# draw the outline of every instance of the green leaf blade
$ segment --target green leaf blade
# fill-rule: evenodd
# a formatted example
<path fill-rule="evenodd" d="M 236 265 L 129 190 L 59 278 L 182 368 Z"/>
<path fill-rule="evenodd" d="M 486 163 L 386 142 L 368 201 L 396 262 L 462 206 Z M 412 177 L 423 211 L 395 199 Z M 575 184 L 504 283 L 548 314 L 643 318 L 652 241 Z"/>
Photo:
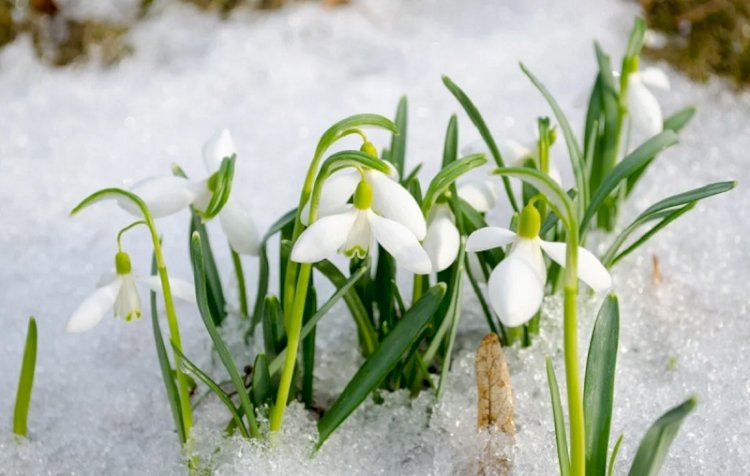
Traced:
<path fill-rule="evenodd" d="M 629 472 L 629 476 L 656 476 L 662 466 L 672 442 L 676 436 L 683 421 L 690 414 L 697 404 L 697 397 L 692 397 L 681 404 L 673 408 L 660 417 L 649 429 L 640 444 Z"/>
<path fill-rule="evenodd" d="M 619 336 L 619 307 L 616 295 L 609 295 L 600 309 L 593 328 L 586 366 L 583 397 L 584 403 L 586 462 L 586 474 L 603 475 L 606 471 L 608 450 L 614 398 L 615 373 Z"/>
<path fill-rule="evenodd" d="M 27 335 L 25 345 L 14 410 L 13 425 L 13 432 L 18 435 L 27 436 L 28 432 L 28 428 L 27 424 L 35 370 L 37 351 L 37 327 L 35 318 L 33 316 L 29 318 L 27 329 Z"/>
<path fill-rule="evenodd" d="M 439 306 L 445 293 L 445 285 L 439 284 L 429 290 L 405 315 L 385 338 L 377 349 L 363 364 L 341 394 L 318 423 L 319 438 L 317 448 L 321 447 L 326 440 L 335 430 L 365 399 L 380 383 L 398 363 L 406 351 L 410 348 L 421 332 L 424 326 Z"/>

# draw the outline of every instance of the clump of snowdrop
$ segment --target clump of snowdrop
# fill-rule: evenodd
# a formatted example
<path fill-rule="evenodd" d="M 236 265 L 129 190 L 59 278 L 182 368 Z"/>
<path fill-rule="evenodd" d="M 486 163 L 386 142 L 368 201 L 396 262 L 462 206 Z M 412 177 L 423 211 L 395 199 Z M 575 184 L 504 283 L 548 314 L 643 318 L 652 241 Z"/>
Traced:
<path fill-rule="evenodd" d="M 114 272 L 74 311 L 67 328 L 73 332 L 90 329 L 110 310 L 127 321 L 142 315 L 137 284 L 162 294 L 170 336 L 163 338 L 158 316 L 152 318 L 157 354 L 178 437 L 188 451 L 193 408 L 186 371 L 202 382 L 227 407 L 228 430 L 247 438 L 264 438 L 256 417 L 268 418 L 270 435 L 279 435 L 288 403 L 298 397 L 308 408 L 316 408 L 315 345 L 317 324 L 340 299 L 344 302 L 355 324 L 362 365 L 317 421 L 318 448 L 373 391 L 405 389 L 412 395 L 429 390 L 439 399 L 449 376 L 454 343 L 461 322 L 464 282 L 470 281 L 490 330 L 506 345 L 533 345 L 545 294 L 564 292 L 563 329 L 570 443 L 560 447 L 562 474 L 583 475 L 591 465 L 598 475 L 608 454 L 609 422 L 598 435 L 584 434 L 585 410 L 579 373 L 577 322 L 579 280 L 598 294 L 613 288 L 610 268 L 704 198 L 732 189 L 733 181 L 711 184 L 657 201 L 617 235 L 601 260 L 584 246 L 590 229 L 614 230 L 617 208 L 661 151 L 676 142 L 676 132 L 690 120 L 691 109 L 663 119 L 659 104 L 646 86 L 669 86 L 664 76 L 650 69 L 637 70 L 643 25 L 637 23 L 625 56 L 618 88 L 608 58 L 597 46 L 599 69 L 587 112 L 584 137 L 578 141 L 561 108 L 540 81 L 523 64 L 521 68 L 550 104 L 556 125 L 543 116 L 537 120 L 537 139 L 526 144 L 493 138 L 475 103 L 448 77 L 442 79 L 479 132 L 495 166 L 486 166 L 488 157 L 481 153 L 459 158 L 458 118 L 452 115 L 445 135 L 442 165 L 423 190 L 419 165 L 410 171 L 406 167 L 407 101 L 402 98 L 393 121 L 377 114 L 361 114 L 344 118 L 322 133 L 311 159 L 296 206 L 279 218 L 261 238 L 251 218 L 232 191 L 236 153 L 233 137 L 225 130 L 208 140 L 202 151 L 208 175 L 195 181 L 175 167 L 174 175 L 145 178 L 128 191 L 111 187 L 91 194 L 73 212 L 110 197 L 141 220 L 122 230 L 145 224 L 153 244 L 155 276 L 134 275 L 129 256 L 118 247 Z M 262 327 L 263 345 L 252 361 L 236 362 L 218 329 L 227 317 L 220 264 L 214 258 L 204 222 L 217 217 L 229 243 L 240 296 L 240 322 L 249 337 Z M 207 332 L 234 388 L 232 393 L 189 359 L 182 345 L 172 297 L 195 301 Z M 190 253 L 194 285 L 174 279 L 167 272 L 155 219 L 191 209 Z M 616 298 L 609 296 L 592 335 L 591 366 L 614 361 L 619 320 Z M 256 302 L 251 313 L 239 254 L 258 255 Z M 572 188 L 563 188 L 558 165 L 549 153 L 558 135 L 564 140 L 574 180 Z M 601 401 L 612 400 L 614 370 L 598 369 L 590 375 L 603 380 L 586 386 L 602 392 Z M 652 137 L 627 154 L 626 120 Z M 392 134 L 390 145 L 378 150 L 363 130 L 372 128 Z M 557 422 L 563 420 L 554 370 L 549 363 L 550 387 Z M 345 137 L 362 138 L 360 149 L 331 151 Z M 497 224 L 490 210 L 503 205 L 513 212 L 509 222 Z M 335 291 L 324 300 L 316 285 L 322 280 L 330 281 Z M 278 235 L 279 255 L 271 258 L 267 243 Z M 279 287 L 273 290 L 271 263 L 278 263 Z M 592 456 L 588 437 L 602 440 L 596 449 L 602 454 Z M 398 272 L 413 273 L 411 286 L 404 286 Z M 237 370 L 253 364 L 250 382 Z M 338 255 L 349 260 L 342 270 L 331 258 Z M 563 425 L 555 424 L 559 442 L 565 442 Z M 524 183 L 519 194 L 510 179 Z M 191 456 L 191 469 L 201 465 Z"/>

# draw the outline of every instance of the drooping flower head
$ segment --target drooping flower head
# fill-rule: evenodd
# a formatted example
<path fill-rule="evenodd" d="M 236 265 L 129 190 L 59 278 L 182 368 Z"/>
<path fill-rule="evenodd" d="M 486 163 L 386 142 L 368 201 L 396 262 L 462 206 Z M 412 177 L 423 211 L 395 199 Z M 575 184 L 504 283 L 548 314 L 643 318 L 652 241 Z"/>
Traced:
<path fill-rule="evenodd" d="M 131 191 L 140 197 L 147 205 L 153 217 L 158 218 L 176 213 L 190 206 L 201 212 L 205 212 L 214 194 L 218 171 L 224 158 L 235 156 L 235 146 L 230 132 L 224 129 L 205 144 L 203 150 L 203 161 L 210 176 L 195 182 L 180 176 L 157 176 L 142 180 L 132 186 Z M 217 216 L 223 230 L 232 249 L 241 254 L 257 255 L 259 246 L 259 235 L 256 227 L 248 212 L 239 202 L 234 194 L 231 194 Z M 140 216 L 140 211 L 128 200 L 122 200 L 119 205 L 136 216 Z"/>
<path fill-rule="evenodd" d="M 458 255 L 460 246 L 460 233 L 455 224 L 455 218 L 453 213 L 447 203 L 442 203 L 438 202 L 431 209 L 427 222 L 427 231 L 422 244 L 430 258 L 432 263 L 434 272 L 442 271 L 448 268 L 456 259 Z"/>
<path fill-rule="evenodd" d="M 539 213 L 533 205 L 528 205 L 521 210 L 518 225 L 518 233 L 500 227 L 488 227 L 477 230 L 469 236 L 466 246 L 467 251 L 478 252 L 511 244 L 510 249 L 504 258 L 492 272 L 488 282 L 489 298 L 492 306 L 503 324 L 510 327 L 522 325 L 532 318 L 540 308 L 544 295 L 547 273 L 542 251 L 554 261 L 564 267 L 566 259 L 566 244 L 542 240 L 539 236 L 541 221 Z M 612 286 L 611 276 L 607 270 L 595 256 L 583 247 L 578 247 L 578 277 L 596 292 L 607 290 Z"/>
<path fill-rule="evenodd" d="M 664 72 L 658 68 L 650 67 L 642 70 L 637 70 L 629 74 L 627 90 L 627 105 L 632 127 L 635 132 L 649 138 L 661 132 L 663 128 L 663 117 L 661 106 L 649 87 L 665 90 L 670 89 L 670 81 Z"/>
<path fill-rule="evenodd" d="M 408 191 L 391 178 L 379 171 L 348 168 L 332 174 L 323 185 L 318 206 L 319 217 L 300 235 L 293 248 L 291 258 L 294 262 L 309 263 L 320 261 L 339 253 L 349 257 L 365 257 L 376 241 L 408 270 L 418 274 L 428 274 L 432 269 L 430 258 L 419 243 L 426 236 L 426 224 L 418 204 Z M 304 208 L 302 214 L 303 223 L 307 224 L 309 207 Z"/>
<path fill-rule="evenodd" d="M 97 289 L 83 301 L 70 317 L 66 328 L 67 332 L 83 332 L 97 325 L 109 310 L 113 310 L 114 316 L 129 321 L 141 317 L 141 303 L 136 284 L 141 284 L 154 291 L 162 292 L 162 284 L 159 276 L 140 277 L 132 273 L 131 261 L 127 253 L 120 251 L 115 255 L 115 273 L 103 276 Z M 169 278 L 169 286 L 174 296 L 190 302 L 195 302 L 195 296 L 193 286 L 186 281 Z"/>

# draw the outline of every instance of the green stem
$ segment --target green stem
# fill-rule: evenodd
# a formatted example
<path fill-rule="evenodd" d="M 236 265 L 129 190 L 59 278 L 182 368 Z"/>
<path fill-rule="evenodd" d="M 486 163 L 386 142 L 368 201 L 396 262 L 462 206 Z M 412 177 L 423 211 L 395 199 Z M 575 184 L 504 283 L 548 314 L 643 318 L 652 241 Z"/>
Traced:
<path fill-rule="evenodd" d="M 577 334 L 577 297 L 578 283 L 577 270 L 578 236 L 576 227 L 571 226 L 568 232 L 566 255 L 564 294 L 564 345 L 566 380 L 570 423 L 571 463 L 571 475 L 576 476 L 585 476 L 585 449 L 584 418 L 579 369 Z"/>
<path fill-rule="evenodd" d="M 412 301 L 412 305 L 418 301 L 421 297 L 423 293 L 423 283 L 424 275 L 415 274 L 413 278 L 413 288 Z"/>
<path fill-rule="evenodd" d="M 280 430 L 288 398 L 297 357 L 303 315 L 306 302 L 307 291 L 313 265 L 306 263 L 299 265 L 298 279 L 296 290 L 293 290 L 294 294 L 293 308 L 290 314 L 290 320 L 287 329 L 287 345 L 284 366 L 279 384 L 276 402 L 270 414 L 270 431 L 275 432 Z"/>
<path fill-rule="evenodd" d="M 239 302 L 240 312 L 245 319 L 249 316 L 247 294 L 245 281 L 245 277 L 240 255 L 230 247 L 230 251 L 234 269 L 237 279 L 239 294 Z"/>

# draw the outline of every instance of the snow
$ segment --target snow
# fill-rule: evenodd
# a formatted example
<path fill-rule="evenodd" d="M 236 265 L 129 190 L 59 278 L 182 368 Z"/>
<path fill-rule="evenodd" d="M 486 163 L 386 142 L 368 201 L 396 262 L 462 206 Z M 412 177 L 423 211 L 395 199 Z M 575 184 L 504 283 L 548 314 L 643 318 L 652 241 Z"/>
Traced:
<path fill-rule="evenodd" d="M 226 22 L 175 1 L 135 27 L 130 36 L 136 53 L 110 71 L 91 66 L 52 70 L 35 60 L 28 38 L 0 50 L 0 198 L 4 222 L 0 232 L 0 282 L 3 288 L 3 331 L 0 335 L 0 415 L 5 415 L 0 438 L 0 474 L 183 474 L 185 470 L 162 387 L 148 319 L 129 324 L 108 319 L 85 335 L 65 335 L 66 318 L 113 263 L 115 231 L 130 218 L 113 204 L 100 204 L 71 220 L 66 213 L 85 195 L 104 186 L 127 184 L 149 175 L 168 173 L 171 162 L 180 163 L 190 175 L 202 175 L 201 144 L 224 125 L 233 130 L 239 151 L 235 193 L 249 206 L 262 229 L 294 205 L 305 168 L 320 133 L 336 120 L 360 111 L 392 115 L 399 96 L 406 93 L 410 102 L 409 165 L 426 162 L 424 178 L 437 169 L 447 117 L 459 107 L 439 81 L 446 72 L 477 102 L 494 131 L 525 140 L 536 117 L 551 112 L 516 65 L 521 59 L 545 82 L 580 129 L 585 90 L 590 86 L 595 65 L 591 43 L 595 37 L 616 57 L 622 51 L 636 8 L 629 2 L 532 0 L 526 2 L 357 0 L 350 6 L 332 10 L 307 2 L 269 13 L 238 11 Z M 623 212 L 625 220 L 661 197 L 712 181 L 736 179 L 741 185 L 729 194 L 704 202 L 614 269 L 614 278 L 623 313 L 613 436 L 625 432 L 617 474 L 625 474 L 645 428 L 664 411 L 695 392 L 701 401 L 676 440 L 662 474 L 750 474 L 750 378 L 742 358 L 750 352 L 748 273 L 750 266 L 747 151 L 750 147 L 750 97 L 717 80 L 701 86 L 668 69 L 673 91 L 658 94 L 668 112 L 695 103 L 700 111 L 676 147 L 661 157 Z M 413 401 L 401 393 L 386 395 L 383 406 L 369 400 L 331 438 L 317 455 L 310 457 L 315 431 L 310 415 L 295 404 L 288 409 L 283 433 L 274 447 L 220 437 L 227 415 L 210 397 L 198 407 L 195 447 L 217 474 L 307 474 L 314 475 L 417 474 L 470 474 L 488 441 L 499 454 L 510 450 L 516 474 L 556 474 L 557 468 L 543 357 L 551 353 L 561 379 L 559 298 L 548 299 L 541 337 L 532 349 L 509 349 L 507 354 L 516 395 L 518 434 L 514 448 L 475 430 L 474 351 L 486 329 L 469 290 L 450 383 L 439 405 L 428 393 Z M 317 399 L 329 401 L 359 365 L 352 321 L 340 307 L 320 324 Z M 40 347 L 27 441 L 8 435 L 27 317 L 32 313 L 38 318 Z M 197 313 L 186 304 L 178 304 L 186 354 L 223 379 Z M 186 215 L 159 220 L 169 270 L 177 277 L 189 278 Z M 148 237 L 135 231 L 124 239 L 137 273 L 148 271 Z M 585 346 L 597 303 L 586 301 L 580 339 Z M 658 286 L 651 282 L 651 254 L 659 256 L 664 279 Z M 478 136 L 460 113 L 461 143 L 468 144 Z M 224 246 L 216 249 L 229 284 L 231 266 Z M 235 345 L 235 356 L 248 364 L 253 351 Z M 372 133 L 374 143 L 385 145 L 385 134 Z M 258 262 L 246 260 L 252 277 Z M 220 229 L 211 227 L 217 245 Z"/>

